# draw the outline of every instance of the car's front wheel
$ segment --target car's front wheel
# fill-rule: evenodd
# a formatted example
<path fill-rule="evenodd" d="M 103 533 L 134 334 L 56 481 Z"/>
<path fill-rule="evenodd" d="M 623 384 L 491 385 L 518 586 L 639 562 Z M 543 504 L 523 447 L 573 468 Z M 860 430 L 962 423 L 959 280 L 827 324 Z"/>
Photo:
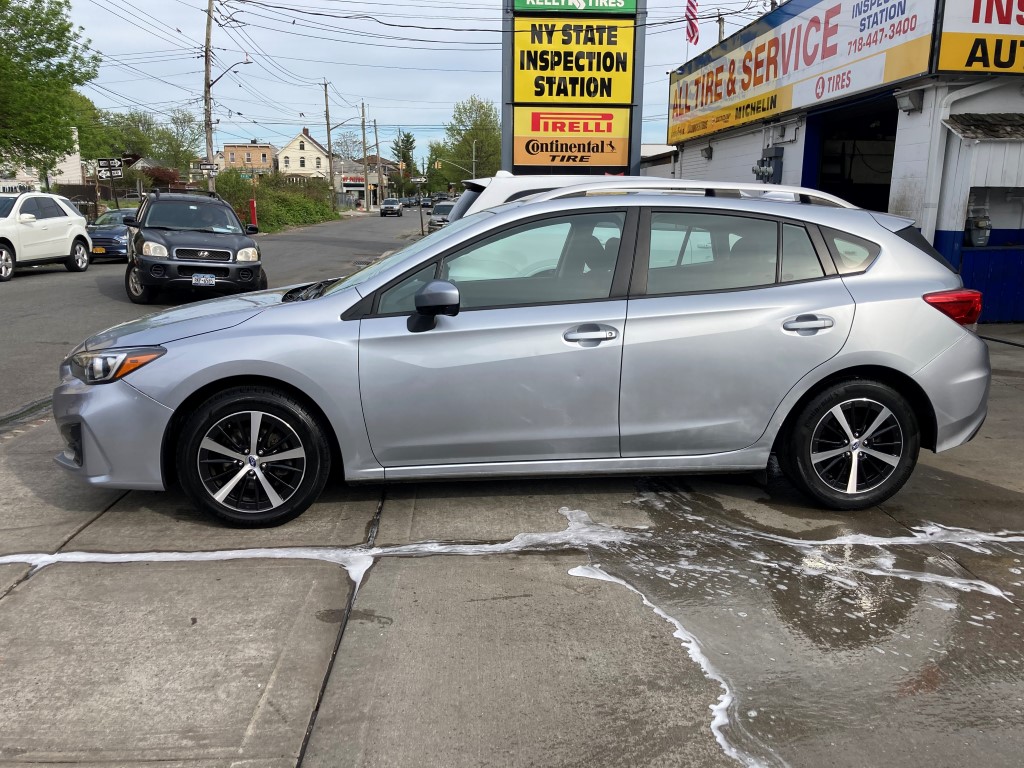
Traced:
<path fill-rule="evenodd" d="M 178 477 L 183 490 L 197 506 L 229 524 L 244 527 L 262 527 L 278 525 L 297 517 L 313 503 L 322 491 L 330 472 L 331 453 L 327 439 L 317 420 L 302 402 L 272 388 L 249 386 L 230 389 L 207 400 L 185 422 L 178 445 L 177 460 Z"/>
<path fill-rule="evenodd" d="M 132 302 L 138 304 L 148 304 L 152 302 L 156 295 L 157 289 L 150 286 L 145 286 L 142 282 L 141 273 L 138 267 L 129 259 L 129 263 L 125 275 L 125 287 L 127 295 Z"/>
<path fill-rule="evenodd" d="M 894 495 L 909 478 L 916 464 L 920 446 L 920 430 L 913 410 L 901 393 L 879 381 L 858 380 L 834 385 L 819 394 L 803 407 L 795 420 L 786 445 L 780 456 L 783 469 L 793 482 L 809 495 L 830 508 L 838 510 L 859 510 L 879 504 Z"/>
<path fill-rule="evenodd" d="M 15 256 L 13 250 L 7 246 L 0 244 L 0 282 L 5 282 L 10 280 L 13 276 L 15 265 Z"/>
<path fill-rule="evenodd" d="M 81 240 L 75 240 L 70 254 L 65 261 L 65 266 L 68 271 L 73 272 L 83 272 L 87 270 L 90 264 L 90 253 L 85 243 Z"/>

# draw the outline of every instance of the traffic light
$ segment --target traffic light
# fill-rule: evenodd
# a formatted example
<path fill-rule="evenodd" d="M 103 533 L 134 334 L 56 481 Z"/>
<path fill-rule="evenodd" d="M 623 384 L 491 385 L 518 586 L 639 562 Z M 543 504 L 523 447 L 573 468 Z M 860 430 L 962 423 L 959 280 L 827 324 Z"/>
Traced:
<path fill-rule="evenodd" d="M 436 160 L 434 164 L 434 168 L 440 170 L 442 167 L 442 162 L 439 158 L 438 160 Z"/>
<path fill-rule="evenodd" d="M 406 166 L 405 162 L 401 160 L 398 164 L 399 170 L 404 170 Z"/>

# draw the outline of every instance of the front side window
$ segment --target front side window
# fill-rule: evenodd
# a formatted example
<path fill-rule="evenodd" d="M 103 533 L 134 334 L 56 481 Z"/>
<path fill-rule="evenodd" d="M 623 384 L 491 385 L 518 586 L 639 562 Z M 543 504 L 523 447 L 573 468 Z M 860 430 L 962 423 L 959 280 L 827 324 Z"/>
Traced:
<path fill-rule="evenodd" d="M 453 282 L 460 290 L 461 307 L 465 309 L 605 299 L 609 297 L 625 215 L 622 211 L 564 216 L 520 225 L 443 259 L 439 278 Z"/>
<path fill-rule="evenodd" d="M 38 219 L 43 218 L 41 210 L 38 204 L 38 198 L 29 197 L 25 199 L 20 206 L 19 214 L 32 214 Z"/>
<path fill-rule="evenodd" d="M 647 286 L 647 295 L 658 295 L 748 288 L 775 284 L 778 253 L 778 223 L 770 220 L 694 212 L 653 212 L 651 219 L 650 256 Z"/>

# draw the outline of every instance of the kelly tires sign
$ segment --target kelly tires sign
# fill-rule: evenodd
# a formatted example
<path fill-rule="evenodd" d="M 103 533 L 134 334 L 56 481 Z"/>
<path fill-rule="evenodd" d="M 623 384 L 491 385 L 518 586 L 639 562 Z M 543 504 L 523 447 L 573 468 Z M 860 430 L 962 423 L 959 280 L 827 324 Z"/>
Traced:
<path fill-rule="evenodd" d="M 928 72 L 935 15 L 935 0 L 793 0 L 765 16 L 750 34 L 737 34 L 673 72 L 670 79 L 668 144 L 676 144 L 796 109 L 812 107 Z"/>

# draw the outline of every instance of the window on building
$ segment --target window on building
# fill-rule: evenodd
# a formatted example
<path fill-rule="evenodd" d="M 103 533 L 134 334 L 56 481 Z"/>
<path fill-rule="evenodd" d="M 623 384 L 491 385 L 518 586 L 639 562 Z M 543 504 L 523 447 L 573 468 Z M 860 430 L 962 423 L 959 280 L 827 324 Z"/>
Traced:
<path fill-rule="evenodd" d="M 305 143 L 304 141 L 300 141 L 299 144 L 299 149 L 300 151 L 304 151 L 305 149 Z"/>
<path fill-rule="evenodd" d="M 246 152 L 245 155 L 245 162 L 248 164 L 252 162 L 252 159 L 251 152 Z"/>
<path fill-rule="evenodd" d="M 290 160 L 289 156 L 284 156 L 284 167 L 289 169 L 290 165 Z"/>
<path fill-rule="evenodd" d="M 268 157 L 267 153 L 262 153 L 261 156 L 261 162 L 266 165 Z"/>
<path fill-rule="evenodd" d="M 299 164 L 300 168 L 305 168 L 306 166 L 306 158 L 302 156 L 299 160 Z"/>
<path fill-rule="evenodd" d="M 235 160 L 235 152 L 229 152 L 229 162 L 234 164 Z"/>
<path fill-rule="evenodd" d="M 322 168 L 321 167 L 321 158 L 317 157 L 315 161 L 315 167 L 318 169 Z"/>

